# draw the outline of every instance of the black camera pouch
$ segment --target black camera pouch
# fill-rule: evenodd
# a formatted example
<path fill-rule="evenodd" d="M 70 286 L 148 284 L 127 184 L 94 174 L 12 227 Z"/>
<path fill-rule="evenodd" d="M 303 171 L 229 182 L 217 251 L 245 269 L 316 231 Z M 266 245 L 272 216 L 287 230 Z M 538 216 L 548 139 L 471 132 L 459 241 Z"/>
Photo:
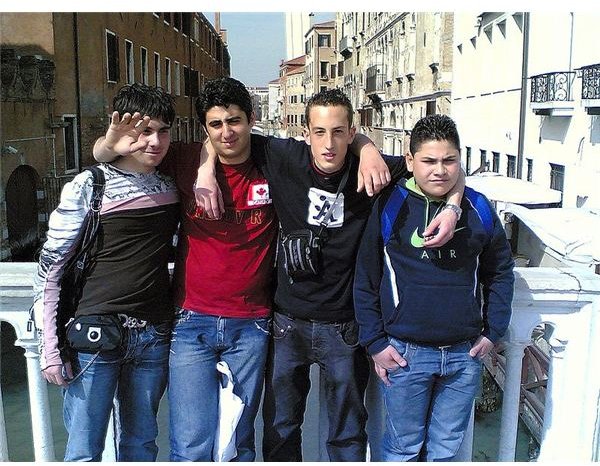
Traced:
<path fill-rule="evenodd" d="M 320 270 L 320 237 L 310 229 L 293 230 L 286 235 L 283 235 L 281 241 L 281 247 L 284 257 L 284 266 L 287 273 L 291 279 L 296 281 L 312 277 L 318 274 Z"/>
<path fill-rule="evenodd" d="M 108 314 L 106 315 L 82 315 L 73 319 L 67 324 L 66 331 L 66 338 L 70 347 L 79 352 L 95 352 L 113 350 L 119 348 L 124 344 L 126 336 L 126 331 L 117 315 Z"/>

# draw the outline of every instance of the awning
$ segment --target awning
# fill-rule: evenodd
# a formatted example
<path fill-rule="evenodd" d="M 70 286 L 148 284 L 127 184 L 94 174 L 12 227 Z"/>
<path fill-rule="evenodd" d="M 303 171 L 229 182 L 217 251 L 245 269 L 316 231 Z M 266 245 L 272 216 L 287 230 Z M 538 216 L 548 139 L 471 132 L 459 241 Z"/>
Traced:
<path fill-rule="evenodd" d="M 482 193 L 490 200 L 495 201 L 509 202 L 522 205 L 552 204 L 561 202 L 561 192 L 559 191 L 537 185 L 533 183 L 516 178 L 507 177 L 494 172 L 484 172 L 479 174 L 466 177 L 466 185 Z"/>
<path fill-rule="evenodd" d="M 530 228 L 537 237 L 547 246 L 566 259 L 581 264 L 600 264 L 600 258 L 600 209 L 572 208 L 554 208 L 532 209 L 513 204 L 507 204 L 504 211 L 512 213 Z"/>

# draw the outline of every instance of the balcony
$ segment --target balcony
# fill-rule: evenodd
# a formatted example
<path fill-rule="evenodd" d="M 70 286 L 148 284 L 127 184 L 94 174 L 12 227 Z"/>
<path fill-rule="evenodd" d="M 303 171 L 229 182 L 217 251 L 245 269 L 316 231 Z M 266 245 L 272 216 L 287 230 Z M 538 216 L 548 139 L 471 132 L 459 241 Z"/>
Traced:
<path fill-rule="evenodd" d="M 531 77 L 531 97 L 530 101 L 531 107 L 535 114 L 539 115 L 562 116 L 572 116 L 574 109 L 574 103 L 572 97 L 572 89 L 575 72 L 567 71 L 569 72 L 556 72 L 537 75 Z"/>
<path fill-rule="evenodd" d="M 582 105 L 586 108 L 586 112 L 590 115 L 600 115 L 600 63 L 598 64 L 590 65 L 579 68 L 582 80 L 582 93 L 581 97 L 582 101 Z"/>
<path fill-rule="evenodd" d="M 345 36 L 339 41 L 339 45 L 338 50 L 342 56 L 346 59 L 350 57 L 352 54 L 354 50 L 354 42 L 351 36 Z"/>
<path fill-rule="evenodd" d="M 586 270 L 530 267 L 515 269 L 516 280 L 511 323 L 504 341 L 503 392 L 498 460 L 514 461 L 521 392 L 525 387 L 521 384 L 523 355 L 527 353 L 534 328 L 543 323 L 553 327 L 547 338 L 549 367 L 541 429 L 540 461 L 573 462 L 597 461 L 600 453 L 598 428 L 600 417 L 598 398 L 600 391 L 600 371 L 594 370 L 600 350 L 600 282 L 598 276 Z M 64 438 L 64 429 L 53 430 L 51 417 L 60 413 L 50 413 L 49 390 L 54 402 L 60 402 L 59 390 L 46 384 L 40 374 L 36 335 L 27 325 L 28 313 L 32 298 L 32 285 L 35 268 L 34 263 L 0 263 L 0 319 L 12 325 L 17 336 L 17 345 L 25 349 L 31 416 L 20 416 L 21 422 L 31 422 L 35 461 L 55 461 L 54 435 L 59 446 Z M 324 442 L 327 436 L 327 415 L 319 409 L 319 401 L 325 393 L 317 371 L 313 386 L 320 389 L 312 391 L 308 401 L 307 421 L 311 425 L 304 429 L 305 461 L 326 460 Z M 379 458 L 378 446 L 383 430 L 383 407 L 376 385 L 371 383 L 367 392 L 368 426 L 372 461 Z M 6 419 L 0 402 L 0 462 L 9 460 L 5 426 L 14 426 L 15 418 Z M 165 460 L 168 454 L 167 415 L 163 405 L 159 414 L 160 432 L 158 442 L 160 447 L 159 460 Z M 469 461 L 472 456 L 472 427 L 461 450 L 461 461 Z M 257 445 L 261 442 L 260 415 L 257 421 Z M 104 460 L 114 461 L 114 452 L 107 449 Z"/>
<path fill-rule="evenodd" d="M 366 84 L 365 91 L 367 95 L 381 93 L 381 94 L 385 93 L 384 80 L 384 74 L 379 71 L 379 65 L 374 65 L 366 69 Z"/>

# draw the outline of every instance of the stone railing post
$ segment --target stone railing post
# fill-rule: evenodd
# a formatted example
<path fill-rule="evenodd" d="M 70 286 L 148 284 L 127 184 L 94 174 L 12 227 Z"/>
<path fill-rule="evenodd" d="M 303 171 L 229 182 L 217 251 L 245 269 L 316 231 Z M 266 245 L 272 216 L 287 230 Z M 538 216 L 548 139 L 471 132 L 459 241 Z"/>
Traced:
<path fill-rule="evenodd" d="M 521 373 L 522 361 L 525 347 L 527 346 L 527 342 L 514 342 L 508 341 L 505 351 L 506 362 L 501 421 L 498 460 L 511 462 L 515 460 L 515 456 L 519 413 L 521 382 Z"/>
<path fill-rule="evenodd" d="M 31 417 L 33 441 L 35 461 L 48 462 L 55 462 L 55 455 L 52 428 L 50 414 L 47 382 L 43 377 L 40 370 L 40 358 L 36 341 L 31 342 L 17 341 L 17 344 L 25 349 Z"/>

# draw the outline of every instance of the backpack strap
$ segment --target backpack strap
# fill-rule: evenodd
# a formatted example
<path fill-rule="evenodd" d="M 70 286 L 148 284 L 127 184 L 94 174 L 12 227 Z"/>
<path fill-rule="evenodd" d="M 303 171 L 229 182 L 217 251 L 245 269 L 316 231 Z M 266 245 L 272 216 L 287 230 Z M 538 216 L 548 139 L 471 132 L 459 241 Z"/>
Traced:
<path fill-rule="evenodd" d="M 493 226 L 493 217 L 490 205 L 484 195 L 466 186 L 464 190 L 464 195 L 470 202 L 472 204 L 480 219 L 486 232 L 490 238 L 493 236 L 494 227 Z"/>
<path fill-rule="evenodd" d="M 385 205 L 381 214 L 381 232 L 384 246 L 386 246 L 391 236 L 393 226 L 401 208 L 408 194 L 407 190 L 399 185 L 395 185 Z"/>
<path fill-rule="evenodd" d="M 407 190 L 399 185 L 396 185 L 389 197 L 383 209 L 381 216 L 381 232 L 384 246 L 386 246 L 390 239 L 392 234 L 392 229 L 400 210 L 408 194 Z M 465 186 L 464 195 L 474 208 L 482 223 L 485 231 L 489 238 L 492 238 L 494 229 L 493 224 L 493 214 L 489 203 L 483 194 L 475 191 L 471 188 Z"/>

